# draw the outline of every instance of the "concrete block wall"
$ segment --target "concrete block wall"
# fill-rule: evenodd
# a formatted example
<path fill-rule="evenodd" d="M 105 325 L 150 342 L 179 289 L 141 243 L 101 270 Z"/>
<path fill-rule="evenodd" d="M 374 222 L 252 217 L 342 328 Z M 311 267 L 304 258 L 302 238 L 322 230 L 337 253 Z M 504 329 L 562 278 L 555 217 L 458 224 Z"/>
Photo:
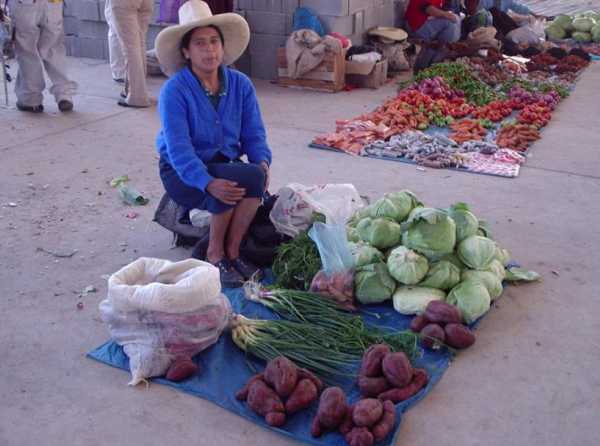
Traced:
<path fill-rule="evenodd" d="M 69 56 L 109 60 L 108 42 L 108 27 L 105 16 L 105 0 L 66 0 L 64 10 L 65 45 Z M 154 16 L 147 35 L 147 49 L 153 48 L 156 36 L 164 26 L 157 22 L 160 0 L 155 0 Z"/>
<path fill-rule="evenodd" d="M 251 40 L 248 49 L 236 64 L 237 68 L 253 77 L 265 79 L 275 79 L 277 75 L 277 48 L 284 46 L 287 38 L 291 32 L 294 11 L 299 7 L 306 7 L 311 9 L 318 15 L 327 33 L 336 32 L 348 36 L 355 45 L 364 43 L 366 31 L 375 26 L 392 26 L 399 22 L 398 11 L 403 9 L 408 0 L 234 0 L 234 11 L 244 16 L 249 23 L 251 31 Z M 104 14 L 105 0 L 66 0 L 64 12 L 65 41 L 68 55 L 79 57 L 87 57 L 107 60 L 109 56 L 106 19 Z M 154 17 L 147 36 L 147 49 L 153 48 L 156 36 L 164 26 L 157 22 L 160 4 L 160 0 L 155 0 Z"/>
<path fill-rule="evenodd" d="M 284 46 L 287 38 L 291 32 L 293 21 L 293 13 L 297 7 L 307 7 L 317 14 L 327 33 L 337 32 L 350 38 L 355 45 L 364 43 L 366 31 L 375 26 L 393 26 L 396 21 L 396 13 L 397 3 L 404 0 L 236 0 L 234 4 L 235 12 L 244 16 L 249 23 L 251 31 L 251 40 L 249 48 L 237 64 L 238 68 L 255 78 L 272 79 L 277 78 L 277 63 L 276 48 Z"/>

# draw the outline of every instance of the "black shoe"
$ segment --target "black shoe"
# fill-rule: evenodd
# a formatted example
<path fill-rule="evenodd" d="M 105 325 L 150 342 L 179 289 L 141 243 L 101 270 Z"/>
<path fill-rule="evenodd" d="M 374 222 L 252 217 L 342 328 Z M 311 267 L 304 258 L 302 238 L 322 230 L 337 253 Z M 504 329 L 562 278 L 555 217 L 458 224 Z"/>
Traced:
<path fill-rule="evenodd" d="M 68 112 L 72 111 L 74 106 L 72 101 L 64 99 L 58 102 L 58 109 L 62 112 Z"/>
<path fill-rule="evenodd" d="M 214 264 L 219 270 L 220 274 L 220 278 L 222 287 L 227 288 L 237 288 L 243 286 L 244 282 L 244 278 L 232 265 L 228 260 L 224 259 Z"/>
<path fill-rule="evenodd" d="M 118 105 L 123 107 L 136 108 L 146 108 L 150 107 L 150 105 L 144 106 L 132 105 L 128 103 L 123 99 L 122 99 L 118 101 Z"/>
<path fill-rule="evenodd" d="M 124 84 L 125 83 L 125 79 L 121 78 L 113 78 L 113 81 L 120 84 Z"/>
<path fill-rule="evenodd" d="M 262 277 L 262 270 L 258 267 L 240 257 L 230 261 L 231 266 L 241 274 L 246 281 L 252 278 L 259 281 Z"/>
<path fill-rule="evenodd" d="M 21 104 L 17 102 L 16 105 L 17 109 L 21 111 L 33 113 L 41 113 L 45 110 L 44 109 L 43 105 L 29 106 Z"/>

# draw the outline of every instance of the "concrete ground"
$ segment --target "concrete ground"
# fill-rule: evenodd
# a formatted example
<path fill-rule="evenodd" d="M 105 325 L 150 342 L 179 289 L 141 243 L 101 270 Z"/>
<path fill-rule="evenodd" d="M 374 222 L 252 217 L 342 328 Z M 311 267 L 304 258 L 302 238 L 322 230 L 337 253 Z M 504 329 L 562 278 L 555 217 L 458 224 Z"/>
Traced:
<path fill-rule="evenodd" d="M 106 276 L 141 255 L 178 260 L 189 252 L 171 248 L 171 235 L 150 220 L 162 192 L 157 173 L 157 160 L 153 144 L 159 125 L 155 109 L 141 110 L 123 109 L 116 105 L 119 87 L 111 82 L 107 64 L 71 58 L 69 68 L 81 87 L 73 114 L 61 115 L 48 97 L 46 114 L 33 116 L 0 107 L 0 292 L 0 446 L 176 444 L 225 445 L 284 445 L 292 443 L 204 400 L 161 386 L 127 388 L 128 374 L 85 358 L 85 353 L 105 341 L 109 335 L 99 319 L 98 304 L 106 294 Z M 375 198 L 387 191 L 410 188 L 428 205 L 443 206 L 464 200 L 489 221 L 497 239 L 512 252 L 514 259 L 544 275 L 543 283 L 511 287 L 479 327 L 476 346 L 461 354 L 431 393 L 404 416 L 398 445 L 552 445 L 589 446 L 600 444 L 600 331 L 598 294 L 600 263 L 600 167 L 598 125 L 600 64 L 586 71 L 574 94 L 560 106 L 518 179 L 506 179 L 439 170 L 420 170 L 414 166 L 307 149 L 306 145 L 316 133 L 333 130 L 335 119 L 348 118 L 375 107 L 395 90 L 393 84 L 376 91 L 358 91 L 327 94 L 286 89 L 263 82 L 256 82 L 273 152 L 273 190 L 291 181 L 307 184 L 353 182 L 362 194 Z M 108 183 L 113 177 L 128 173 L 133 185 L 151 199 L 150 205 L 133 209 L 123 205 Z M 152 91 L 157 92 L 163 79 L 151 79 Z M 77 251 L 72 257 L 59 258 L 47 253 L 69 254 Z M 125 217 L 131 210 L 140 213 L 134 220 Z M 91 284 L 98 292 L 82 293 Z"/>

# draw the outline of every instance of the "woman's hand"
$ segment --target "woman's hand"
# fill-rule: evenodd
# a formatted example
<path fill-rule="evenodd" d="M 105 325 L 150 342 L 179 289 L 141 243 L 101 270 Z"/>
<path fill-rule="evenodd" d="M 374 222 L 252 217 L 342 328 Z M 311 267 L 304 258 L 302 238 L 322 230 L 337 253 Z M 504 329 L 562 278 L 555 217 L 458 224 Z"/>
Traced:
<path fill-rule="evenodd" d="M 265 174 L 265 183 L 264 190 L 267 191 L 270 184 L 270 169 L 268 163 L 264 161 L 260 162 L 260 166 L 263 170 Z"/>
<path fill-rule="evenodd" d="M 235 182 L 223 179 L 215 179 L 210 182 L 206 188 L 206 191 L 219 200 L 228 205 L 235 205 L 245 197 L 246 191 L 244 188 L 237 187 L 237 183 Z"/>

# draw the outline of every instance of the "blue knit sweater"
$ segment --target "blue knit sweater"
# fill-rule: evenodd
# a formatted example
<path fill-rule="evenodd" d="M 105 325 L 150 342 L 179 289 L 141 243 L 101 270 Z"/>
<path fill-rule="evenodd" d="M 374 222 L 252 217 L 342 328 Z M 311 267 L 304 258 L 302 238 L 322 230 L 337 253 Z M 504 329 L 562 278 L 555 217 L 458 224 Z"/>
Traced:
<path fill-rule="evenodd" d="M 171 165 L 185 184 L 204 191 L 213 178 L 207 171 L 205 162 L 211 160 L 219 151 L 232 160 L 246 154 L 250 163 L 259 164 L 263 161 L 271 163 L 271 151 L 267 144 L 266 133 L 259 108 L 254 87 L 249 79 L 240 72 L 224 67 L 225 94 L 221 97 L 216 111 L 198 80 L 189 68 L 185 67 L 168 80 L 162 87 L 159 98 L 158 107 L 162 128 L 157 138 L 157 149 L 161 157 Z"/>

